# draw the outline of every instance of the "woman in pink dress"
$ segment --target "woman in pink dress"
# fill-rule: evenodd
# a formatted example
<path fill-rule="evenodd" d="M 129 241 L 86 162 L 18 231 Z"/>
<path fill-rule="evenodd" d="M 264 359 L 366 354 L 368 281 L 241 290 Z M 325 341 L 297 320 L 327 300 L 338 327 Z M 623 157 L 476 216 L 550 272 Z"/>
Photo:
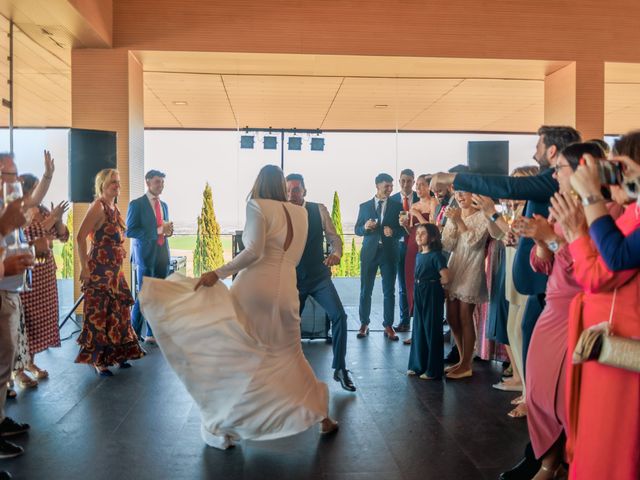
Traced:
<path fill-rule="evenodd" d="M 528 409 L 527 419 L 530 438 L 536 458 L 541 459 L 541 468 L 533 479 L 539 480 L 556 478 L 562 472 L 565 432 L 567 428 L 567 417 L 565 405 L 565 391 L 568 321 L 571 302 L 583 290 L 574 277 L 574 262 L 568 244 L 574 240 L 572 232 L 564 232 L 559 224 L 551 224 L 540 215 L 530 219 L 519 219 L 518 224 L 523 236 L 533 238 L 536 243 L 531 253 L 531 266 L 536 271 L 549 275 L 546 291 L 546 305 L 538 320 L 531 339 L 526 368 L 526 402 Z M 569 178 L 585 153 L 602 156 L 600 147 L 592 143 L 578 143 L 565 148 L 557 161 L 555 177 L 559 183 L 561 192 L 571 193 Z"/>

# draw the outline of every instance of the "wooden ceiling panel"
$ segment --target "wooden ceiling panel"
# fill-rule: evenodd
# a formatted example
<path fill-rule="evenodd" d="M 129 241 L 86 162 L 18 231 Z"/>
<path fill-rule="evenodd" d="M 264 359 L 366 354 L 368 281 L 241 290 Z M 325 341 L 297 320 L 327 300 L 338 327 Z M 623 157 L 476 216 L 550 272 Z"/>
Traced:
<path fill-rule="evenodd" d="M 636 83 L 610 84 L 605 84 L 605 132 L 608 134 L 622 134 L 632 130 L 640 129 L 640 81 Z"/>

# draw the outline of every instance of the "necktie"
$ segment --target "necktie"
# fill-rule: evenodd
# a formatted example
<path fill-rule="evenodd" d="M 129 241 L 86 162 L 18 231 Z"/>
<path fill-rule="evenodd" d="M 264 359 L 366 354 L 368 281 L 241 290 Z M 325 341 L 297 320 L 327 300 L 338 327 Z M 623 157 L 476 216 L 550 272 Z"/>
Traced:
<path fill-rule="evenodd" d="M 437 216 L 436 220 L 436 224 L 439 225 L 443 225 L 443 221 L 445 212 L 447 208 L 447 206 L 443 205 L 440 210 L 440 211 Z"/>
<path fill-rule="evenodd" d="M 383 223 L 382 222 L 382 212 L 383 200 L 378 200 L 378 204 L 376 209 L 377 217 L 379 224 Z"/>
<path fill-rule="evenodd" d="M 163 221 L 160 202 L 158 198 L 154 198 L 154 207 L 156 219 L 156 223 L 157 227 L 161 227 L 163 225 Z M 164 235 L 160 234 L 159 234 L 157 238 L 157 244 L 159 245 L 163 245 L 165 241 Z"/>
<path fill-rule="evenodd" d="M 403 210 L 405 211 L 409 211 L 409 204 L 408 197 L 404 196 L 406 197 L 403 197 Z"/>

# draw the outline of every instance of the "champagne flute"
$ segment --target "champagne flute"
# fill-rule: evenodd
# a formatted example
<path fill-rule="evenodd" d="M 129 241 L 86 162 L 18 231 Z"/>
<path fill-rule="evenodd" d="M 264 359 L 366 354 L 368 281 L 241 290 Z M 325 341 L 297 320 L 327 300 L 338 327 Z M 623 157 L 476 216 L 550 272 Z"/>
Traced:
<path fill-rule="evenodd" d="M 504 221 L 508 224 L 510 229 L 515 219 L 516 215 L 516 211 L 511 203 L 507 201 L 503 201 L 501 204 L 501 215 Z"/>
<path fill-rule="evenodd" d="M 14 182 L 3 182 L 3 201 L 5 206 L 10 205 L 8 204 L 23 197 L 22 184 L 18 181 Z M 9 235 L 4 239 L 8 247 L 17 247 L 19 243 L 19 229 L 15 229 L 12 234 L 13 235 Z"/>

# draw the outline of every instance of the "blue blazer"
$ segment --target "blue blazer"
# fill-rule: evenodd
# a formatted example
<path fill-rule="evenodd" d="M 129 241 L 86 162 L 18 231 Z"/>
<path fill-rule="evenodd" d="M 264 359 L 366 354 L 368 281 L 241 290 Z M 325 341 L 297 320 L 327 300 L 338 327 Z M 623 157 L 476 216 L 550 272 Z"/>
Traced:
<path fill-rule="evenodd" d="M 159 249 L 166 249 L 168 257 L 169 248 L 167 238 L 162 246 L 157 244 L 158 235 L 157 230 L 156 216 L 147 196 L 145 195 L 131 201 L 128 208 L 126 224 L 127 224 L 126 236 L 132 240 L 131 245 L 131 259 L 134 264 L 152 269 L 155 265 L 156 256 Z M 168 222 L 169 216 L 168 207 L 165 202 L 160 201 L 161 205 L 163 220 Z"/>
<path fill-rule="evenodd" d="M 527 200 L 524 213 L 525 217 L 532 217 L 534 213 L 547 217 L 550 204 L 550 199 L 558 190 L 559 186 L 556 180 L 552 177 L 553 169 L 546 169 L 536 176 L 524 177 L 495 176 L 464 173 L 457 174 L 454 183 L 454 188 L 496 198 L 520 200 Z M 522 294 L 533 295 L 545 293 L 546 288 L 547 276 L 533 271 L 530 264 L 530 253 L 535 241 L 528 238 L 520 238 L 514 259 L 513 270 L 513 279 L 517 290 Z"/>
<path fill-rule="evenodd" d="M 357 219 L 355 227 L 355 234 L 364 237 L 360 256 L 363 263 L 367 263 L 372 261 L 376 255 L 380 239 L 382 239 L 383 259 L 391 261 L 397 261 L 398 253 L 399 239 L 405 235 L 406 231 L 399 225 L 399 215 L 402 210 L 401 204 L 389 198 L 387 202 L 385 213 L 381 223 L 374 231 L 364 229 L 364 225 L 367 220 L 377 218 L 376 207 L 373 199 L 368 200 L 360 205 Z M 393 235 L 389 237 L 379 234 L 386 225 L 393 230 Z"/>

